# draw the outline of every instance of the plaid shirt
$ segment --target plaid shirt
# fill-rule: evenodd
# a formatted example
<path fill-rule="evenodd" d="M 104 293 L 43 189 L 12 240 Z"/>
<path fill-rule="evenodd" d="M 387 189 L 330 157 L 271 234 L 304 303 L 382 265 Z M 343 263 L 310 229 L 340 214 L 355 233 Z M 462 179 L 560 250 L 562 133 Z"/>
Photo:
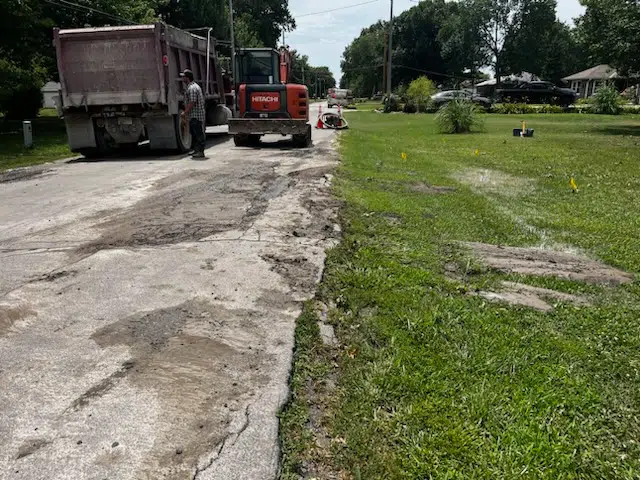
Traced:
<path fill-rule="evenodd" d="M 185 94 L 185 108 L 190 103 L 194 103 L 193 107 L 189 113 L 189 119 L 194 118 L 202 122 L 203 126 L 205 125 L 206 116 L 204 96 L 200 87 L 196 82 L 191 82 L 187 87 Z"/>

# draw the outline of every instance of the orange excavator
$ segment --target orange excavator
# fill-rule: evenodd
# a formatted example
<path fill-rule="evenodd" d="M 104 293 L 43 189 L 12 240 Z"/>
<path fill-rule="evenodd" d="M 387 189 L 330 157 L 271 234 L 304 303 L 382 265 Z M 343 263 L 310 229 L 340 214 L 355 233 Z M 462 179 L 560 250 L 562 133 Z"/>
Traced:
<path fill-rule="evenodd" d="M 235 88 L 238 107 L 238 116 L 229 120 L 229 133 L 233 135 L 235 146 L 259 146 L 261 135 L 270 134 L 292 135 L 294 145 L 301 148 L 311 146 L 311 126 L 309 122 L 309 89 L 304 85 L 289 83 L 291 75 L 291 56 L 289 50 L 283 46 L 279 50 L 268 48 L 251 48 L 239 49 L 236 54 Z"/>

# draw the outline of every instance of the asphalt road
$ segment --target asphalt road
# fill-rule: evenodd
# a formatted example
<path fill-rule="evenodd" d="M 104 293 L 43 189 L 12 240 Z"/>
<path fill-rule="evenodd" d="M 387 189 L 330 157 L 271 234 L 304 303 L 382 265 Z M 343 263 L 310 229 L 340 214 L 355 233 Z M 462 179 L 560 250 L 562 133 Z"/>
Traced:
<path fill-rule="evenodd" d="M 177 156 L 154 157 L 143 151 L 133 157 L 70 161 L 0 175 L 0 479 L 42 480 L 215 479 L 274 479 L 278 471 L 277 413 L 287 398 L 295 321 L 301 310 L 301 302 L 312 297 L 323 268 L 326 249 L 337 242 L 336 205 L 329 192 L 331 173 L 337 164 L 332 131 L 314 131 L 314 147 L 294 150 L 289 142 L 270 137 L 261 149 L 236 148 L 227 136 L 210 137 L 205 162 Z"/>

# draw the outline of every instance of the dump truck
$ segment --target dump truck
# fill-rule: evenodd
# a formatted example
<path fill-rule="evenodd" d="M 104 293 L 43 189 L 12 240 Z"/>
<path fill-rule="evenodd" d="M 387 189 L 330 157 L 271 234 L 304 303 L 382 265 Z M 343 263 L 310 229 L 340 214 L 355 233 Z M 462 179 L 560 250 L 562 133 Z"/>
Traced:
<path fill-rule="evenodd" d="M 61 89 L 58 101 L 59 112 L 64 119 L 71 151 L 88 156 L 99 156 L 114 150 L 136 146 L 143 141 L 148 140 L 150 149 L 186 152 L 191 146 L 191 135 L 179 116 L 184 108 L 184 85 L 179 73 L 187 69 L 193 71 L 195 80 L 202 88 L 206 104 L 206 125 L 226 125 L 232 114 L 234 102 L 231 73 L 223 69 L 216 50 L 216 40 L 209 35 L 202 37 L 158 22 L 148 25 L 116 26 L 92 28 L 54 29 L 54 38 Z"/>

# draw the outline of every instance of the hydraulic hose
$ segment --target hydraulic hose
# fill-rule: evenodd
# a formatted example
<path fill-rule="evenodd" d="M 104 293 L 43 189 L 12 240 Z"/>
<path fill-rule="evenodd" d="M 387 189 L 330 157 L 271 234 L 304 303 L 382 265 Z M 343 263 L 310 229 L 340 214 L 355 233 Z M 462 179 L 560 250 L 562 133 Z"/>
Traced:
<path fill-rule="evenodd" d="M 344 117 L 335 113 L 331 112 L 326 112 L 320 116 L 320 120 L 325 128 L 332 129 L 340 130 L 349 128 L 348 123 Z"/>

